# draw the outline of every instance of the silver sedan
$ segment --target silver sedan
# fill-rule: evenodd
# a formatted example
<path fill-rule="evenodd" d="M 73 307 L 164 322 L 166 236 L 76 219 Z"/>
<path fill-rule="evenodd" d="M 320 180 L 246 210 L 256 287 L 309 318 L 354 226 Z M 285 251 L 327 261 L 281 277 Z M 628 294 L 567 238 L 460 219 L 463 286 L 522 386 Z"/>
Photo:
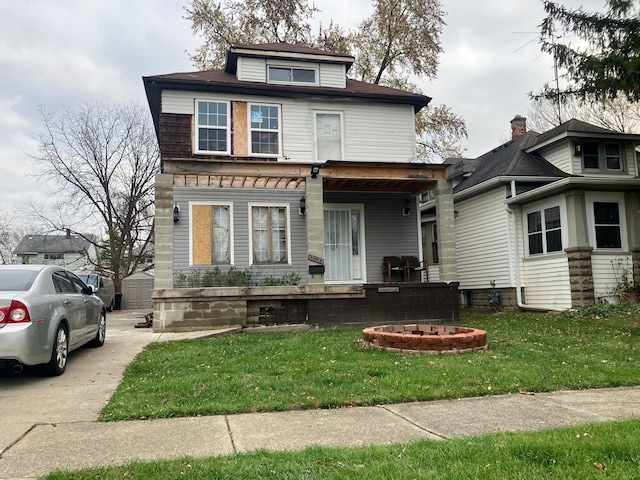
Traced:
<path fill-rule="evenodd" d="M 106 330 L 106 309 L 103 303 L 93 292 L 93 288 L 86 285 L 72 272 L 63 267 L 48 265 L 0 265 L 0 367 L 7 367 L 18 374 L 25 366 L 40 365 L 48 375 L 61 375 L 65 371 L 69 352 L 85 344 L 98 347 L 104 345 Z"/>

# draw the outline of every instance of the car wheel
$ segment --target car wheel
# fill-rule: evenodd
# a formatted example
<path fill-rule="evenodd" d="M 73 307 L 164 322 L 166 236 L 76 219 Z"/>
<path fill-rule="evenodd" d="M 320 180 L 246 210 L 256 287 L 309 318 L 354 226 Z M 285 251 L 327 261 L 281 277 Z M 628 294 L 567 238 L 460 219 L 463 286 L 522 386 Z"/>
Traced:
<path fill-rule="evenodd" d="M 53 346 L 52 353 L 50 360 L 45 366 L 45 372 L 51 376 L 58 376 L 63 374 L 66 368 L 69 353 L 68 334 L 66 326 L 64 324 L 60 324 L 57 329 Z"/>
<path fill-rule="evenodd" d="M 95 338 L 90 342 L 89 346 L 94 347 L 99 347 L 103 346 L 105 341 L 106 335 L 106 314 L 104 310 L 100 314 L 100 319 L 98 329 Z"/>

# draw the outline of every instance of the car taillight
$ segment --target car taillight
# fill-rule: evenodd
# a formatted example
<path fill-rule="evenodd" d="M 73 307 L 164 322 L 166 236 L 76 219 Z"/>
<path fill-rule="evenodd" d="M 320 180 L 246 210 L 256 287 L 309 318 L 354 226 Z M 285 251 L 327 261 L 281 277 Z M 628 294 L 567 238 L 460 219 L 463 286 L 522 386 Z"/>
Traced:
<path fill-rule="evenodd" d="M 10 307 L 0 308 L 0 322 L 5 323 L 25 323 L 31 321 L 28 310 L 24 304 L 16 300 L 12 300 Z"/>

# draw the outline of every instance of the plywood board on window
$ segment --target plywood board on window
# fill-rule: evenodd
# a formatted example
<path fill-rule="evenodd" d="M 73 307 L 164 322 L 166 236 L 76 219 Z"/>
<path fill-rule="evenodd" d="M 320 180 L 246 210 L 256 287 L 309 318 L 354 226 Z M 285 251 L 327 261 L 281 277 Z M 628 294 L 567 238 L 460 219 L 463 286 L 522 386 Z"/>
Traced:
<path fill-rule="evenodd" d="M 212 233 L 213 229 L 212 220 L 212 205 L 193 205 L 192 209 L 193 255 L 193 265 L 212 265 Z"/>
<path fill-rule="evenodd" d="M 248 156 L 248 129 L 247 106 L 247 102 L 233 102 L 234 142 L 234 155 L 239 156 Z"/>

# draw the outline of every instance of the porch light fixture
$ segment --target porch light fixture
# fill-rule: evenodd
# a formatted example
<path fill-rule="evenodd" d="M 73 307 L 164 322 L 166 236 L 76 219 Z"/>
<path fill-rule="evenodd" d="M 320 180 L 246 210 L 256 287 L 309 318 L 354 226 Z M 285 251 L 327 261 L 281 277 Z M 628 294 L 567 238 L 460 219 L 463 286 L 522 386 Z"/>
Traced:
<path fill-rule="evenodd" d="M 409 198 L 405 199 L 403 208 L 402 210 L 403 216 L 409 216 L 409 214 L 411 210 L 411 202 Z"/>
<path fill-rule="evenodd" d="M 306 201 L 305 197 L 303 197 L 300 199 L 299 206 L 299 215 L 300 215 L 304 216 L 306 211 Z"/>
<path fill-rule="evenodd" d="M 179 221 L 180 209 L 179 205 L 175 204 L 174 203 L 173 214 L 173 218 L 174 224 L 178 223 Z"/>
<path fill-rule="evenodd" d="M 317 178 L 317 176 L 319 173 L 320 169 L 320 165 L 312 165 L 311 168 L 311 178 Z"/>
<path fill-rule="evenodd" d="M 575 145 L 574 143 L 574 156 L 580 156 L 582 153 L 582 146 L 580 143 L 576 143 Z"/>

